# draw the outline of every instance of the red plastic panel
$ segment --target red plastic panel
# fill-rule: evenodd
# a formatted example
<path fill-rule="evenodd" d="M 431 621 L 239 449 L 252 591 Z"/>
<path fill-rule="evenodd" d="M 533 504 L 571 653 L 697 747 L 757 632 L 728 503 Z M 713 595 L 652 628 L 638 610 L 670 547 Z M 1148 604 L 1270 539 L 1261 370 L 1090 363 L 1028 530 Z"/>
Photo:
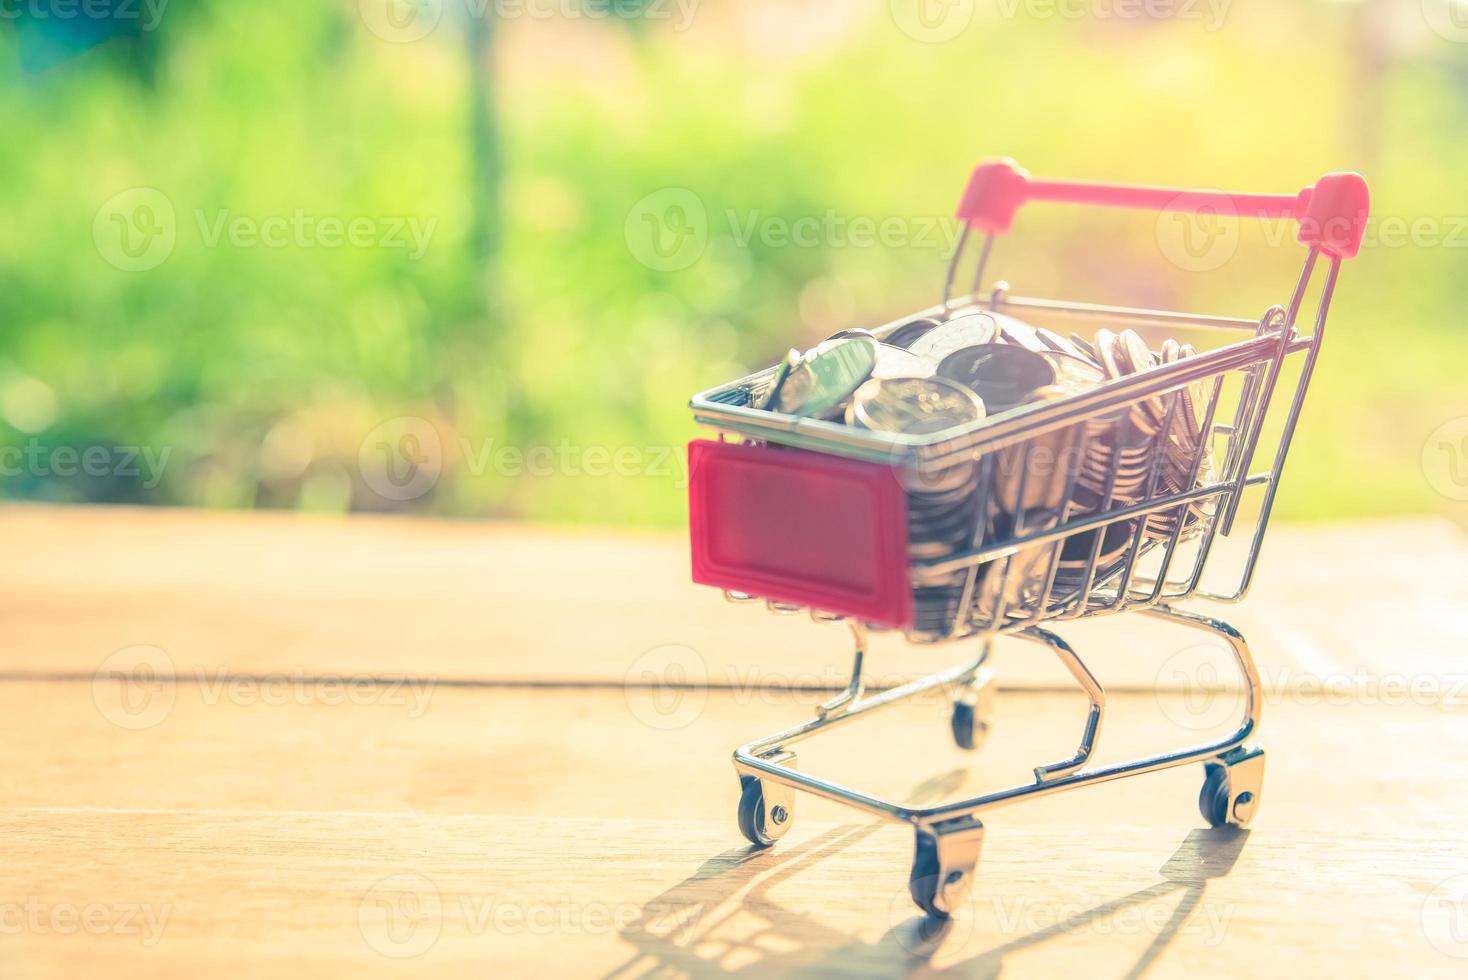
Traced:
<path fill-rule="evenodd" d="M 690 443 L 690 521 L 693 581 L 897 627 L 910 626 L 913 616 L 907 569 L 906 499 L 894 469 L 888 466 L 784 448 L 700 440 Z"/>

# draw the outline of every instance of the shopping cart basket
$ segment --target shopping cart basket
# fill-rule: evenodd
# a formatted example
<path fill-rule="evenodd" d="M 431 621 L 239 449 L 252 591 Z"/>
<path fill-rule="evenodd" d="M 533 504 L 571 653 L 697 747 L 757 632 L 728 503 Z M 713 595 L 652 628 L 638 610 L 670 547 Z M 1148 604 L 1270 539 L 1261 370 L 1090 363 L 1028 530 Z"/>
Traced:
<path fill-rule="evenodd" d="M 1083 390 L 1017 407 L 928 435 L 880 431 L 777 411 L 768 404 L 783 375 L 777 366 L 697 395 L 690 402 L 696 421 L 719 429 L 719 438 L 690 445 L 690 520 L 694 581 L 719 587 L 734 601 L 762 601 L 774 611 L 847 624 L 856 642 L 850 683 L 806 723 L 750 743 L 733 754 L 741 785 L 739 829 L 755 845 L 771 845 L 790 828 L 797 789 L 914 826 L 917 842 L 909 879 L 912 898 L 928 913 L 945 917 L 958 909 L 971 885 L 983 835 L 982 812 L 1017 800 L 1195 762 L 1206 765 L 1199 810 L 1212 826 L 1247 824 L 1260 806 L 1264 752 L 1247 742 L 1260 724 L 1259 676 L 1242 635 L 1227 623 L 1178 607 L 1193 596 L 1232 603 L 1243 598 L 1252 581 L 1281 472 L 1315 365 L 1340 264 L 1359 251 L 1369 202 L 1365 181 L 1355 173 L 1333 173 L 1294 195 L 1237 194 L 1033 179 L 1010 160 L 991 160 L 976 167 L 957 211 L 963 229 L 947 271 L 941 304 L 871 331 L 883 340 L 920 319 L 940 322 L 977 310 L 1036 322 L 1147 331 L 1182 330 L 1221 339 L 1193 356 L 1149 359 Z M 1020 298 L 1001 282 L 981 293 L 994 238 L 1009 231 L 1020 206 L 1030 200 L 1293 220 L 1307 255 L 1288 305 L 1269 307 L 1258 320 Z M 952 732 L 960 747 L 975 748 L 987 732 L 994 694 L 990 650 L 1000 634 L 1043 644 L 1061 660 L 1091 701 L 1077 753 L 1071 759 L 1035 767 L 1033 782 L 940 806 L 915 808 L 894 804 L 797 770 L 791 745 L 814 734 L 937 687 L 952 691 Z M 1246 708 L 1238 729 L 1223 739 L 1114 764 L 1090 766 L 1105 708 L 1104 690 L 1074 650 L 1046 625 L 1133 610 L 1223 638 L 1243 675 Z M 974 640 L 977 653 L 957 667 L 872 695 L 864 695 L 863 663 L 869 629 L 899 629 L 914 643 Z M 1223 589 L 1201 584 L 1217 536 L 1248 535 L 1242 562 Z M 954 285 L 970 236 L 985 234 L 969 292 L 955 296 Z M 1320 265 L 1326 266 L 1308 335 L 1297 324 Z M 928 548 L 933 499 L 943 502 L 947 534 Z M 1257 516 L 1244 518 L 1239 508 L 1247 489 L 1259 496 Z"/>

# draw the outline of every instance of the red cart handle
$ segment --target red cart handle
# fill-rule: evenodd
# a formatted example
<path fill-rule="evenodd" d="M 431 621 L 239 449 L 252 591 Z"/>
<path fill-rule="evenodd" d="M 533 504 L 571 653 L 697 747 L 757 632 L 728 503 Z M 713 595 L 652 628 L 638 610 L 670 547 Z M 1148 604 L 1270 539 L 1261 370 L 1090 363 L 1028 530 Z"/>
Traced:
<path fill-rule="evenodd" d="M 1211 208 L 1227 214 L 1262 218 L 1292 218 L 1299 223 L 1298 240 L 1336 258 L 1353 258 L 1359 253 L 1369 209 L 1369 194 L 1365 178 L 1354 172 L 1331 173 L 1293 195 L 1256 194 L 1034 179 L 1010 158 L 987 160 L 974 169 L 957 211 L 958 219 L 989 234 L 1007 234 L 1021 205 L 1031 201 L 1049 201 L 1173 212 Z"/>

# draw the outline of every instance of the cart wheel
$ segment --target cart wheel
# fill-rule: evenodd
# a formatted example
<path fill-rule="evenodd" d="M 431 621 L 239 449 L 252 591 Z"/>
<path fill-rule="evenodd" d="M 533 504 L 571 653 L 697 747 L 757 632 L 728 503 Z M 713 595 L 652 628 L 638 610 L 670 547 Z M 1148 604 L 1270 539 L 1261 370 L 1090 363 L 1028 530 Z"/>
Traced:
<path fill-rule="evenodd" d="M 739 828 L 745 838 L 758 847 L 770 846 L 786 833 L 793 821 L 792 798 L 789 794 L 780 794 L 786 798 L 780 802 L 767 803 L 762 781 L 756 777 L 741 776 L 742 790 L 737 817 Z"/>
<path fill-rule="evenodd" d="M 1205 767 L 1205 778 L 1199 795 L 1198 804 L 1201 815 L 1211 827 L 1221 827 L 1228 823 L 1228 807 L 1230 794 L 1226 768 L 1220 764 L 1208 763 Z"/>
<path fill-rule="evenodd" d="M 936 902 L 938 892 L 940 868 L 935 841 L 926 835 L 918 834 L 914 859 L 910 872 L 909 883 L 910 895 L 917 906 L 930 917 L 945 919 L 949 917 L 949 913 L 938 908 Z"/>
<path fill-rule="evenodd" d="M 965 690 L 953 703 L 951 718 L 951 730 L 956 746 L 966 750 L 975 750 L 985 743 L 992 727 L 995 695 L 992 676 L 981 679 L 973 686 Z"/>
<path fill-rule="evenodd" d="M 953 703 L 951 718 L 951 727 L 954 740 L 958 747 L 967 750 L 975 750 L 979 744 L 975 741 L 975 726 L 974 707 L 960 702 Z"/>
<path fill-rule="evenodd" d="M 1258 810 L 1264 773 L 1265 754 L 1262 749 L 1251 747 L 1237 747 L 1214 761 L 1205 763 L 1205 779 L 1199 797 L 1199 811 L 1212 828 L 1226 825 L 1246 826 Z"/>
<path fill-rule="evenodd" d="M 970 816 L 950 821 L 947 826 L 920 828 L 916 831 L 914 857 L 909 877 L 909 893 L 916 905 L 931 919 L 947 919 L 961 907 L 973 885 L 984 829 L 981 823 Z"/>

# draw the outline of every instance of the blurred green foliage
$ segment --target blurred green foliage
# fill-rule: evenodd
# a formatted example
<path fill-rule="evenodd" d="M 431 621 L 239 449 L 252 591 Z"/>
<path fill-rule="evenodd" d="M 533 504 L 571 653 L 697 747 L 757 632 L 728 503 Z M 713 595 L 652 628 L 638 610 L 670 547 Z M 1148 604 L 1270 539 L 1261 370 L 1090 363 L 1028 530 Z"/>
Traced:
<path fill-rule="evenodd" d="M 0 473 L 5 497 L 319 510 L 390 509 L 572 521 L 673 524 L 682 520 L 688 397 L 844 326 L 876 324 L 935 300 L 954 225 L 948 216 L 973 162 L 1009 154 L 1038 174 L 1289 192 L 1334 169 L 1366 172 L 1380 231 L 1344 273 L 1319 373 L 1279 504 L 1286 517 L 1323 518 L 1449 508 L 1423 475 L 1423 442 L 1439 423 L 1468 414 L 1460 304 L 1468 245 L 1468 210 L 1454 162 L 1468 137 L 1468 47 L 1434 33 L 1413 4 L 1234 1 L 1223 23 L 1048 17 L 984 1 L 957 38 L 932 44 L 903 33 L 885 0 L 840 3 L 703 0 L 685 27 L 675 17 L 585 17 L 567 0 L 556 17 L 502 17 L 479 34 L 464 29 L 462 0 L 446 0 L 440 24 L 420 39 L 389 38 L 360 2 L 174 2 L 151 28 L 32 73 L 21 66 L 25 31 L 0 31 L 0 174 L 0 445 L 31 446 L 41 460 Z M 994 267 L 1022 293 L 1253 316 L 1288 297 L 1302 252 L 1282 229 L 1243 229 L 1233 257 L 1205 273 L 1169 264 L 1153 218 L 1036 207 L 996 251 Z M 119 268 L 109 203 L 134 188 L 153 188 L 173 210 L 173 249 L 151 269 Z M 704 223 L 685 268 L 662 268 L 638 228 L 689 192 Z M 155 485 L 115 464 L 92 475 L 56 473 L 56 447 L 146 447 L 169 454 Z M 402 449 L 403 418 L 423 420 L 437 445 L 408 445 L 434 473 L 411 494 L 382 493 L 379 453 Z M 370 243 L 334 243 L 329 224 L 368 220 Z M 422 253 L 387 242 L 394 226 L 427 232 Z M 785 243 L 782 226 L 812 233 Z M 889 232 L 867 242 L 861 224 Z"/>

